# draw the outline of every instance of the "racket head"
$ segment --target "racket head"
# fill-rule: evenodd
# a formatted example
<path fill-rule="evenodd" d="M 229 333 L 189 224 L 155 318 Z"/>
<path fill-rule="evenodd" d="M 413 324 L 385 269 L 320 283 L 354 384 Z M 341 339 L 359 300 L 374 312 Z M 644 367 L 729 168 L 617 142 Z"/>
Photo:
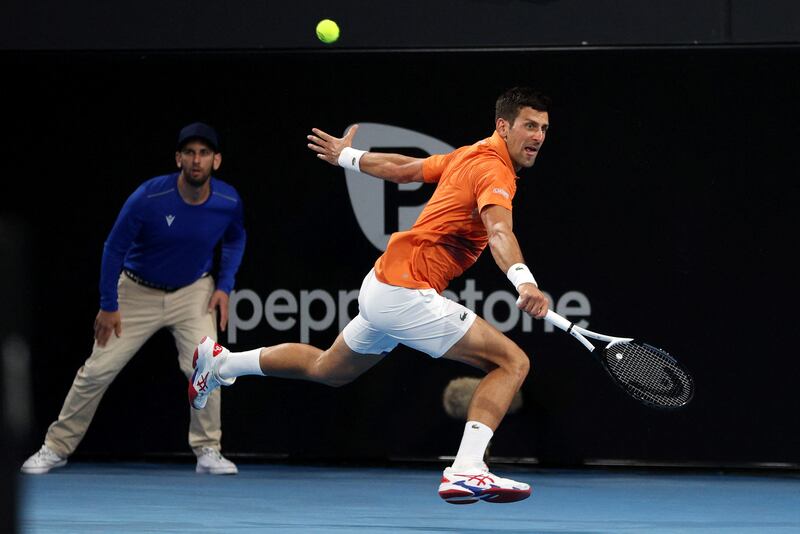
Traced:
<path fill-rule="evenodd" d="M 600 361 L 613 379 L 627 394 L 646 405 L 656 408 L 669 410 L 683 408 L 691 401 L 694 395 L 694 380 L 686 369 L 666 351 L 637 340 L 612 343 L 603 349 Z"/>

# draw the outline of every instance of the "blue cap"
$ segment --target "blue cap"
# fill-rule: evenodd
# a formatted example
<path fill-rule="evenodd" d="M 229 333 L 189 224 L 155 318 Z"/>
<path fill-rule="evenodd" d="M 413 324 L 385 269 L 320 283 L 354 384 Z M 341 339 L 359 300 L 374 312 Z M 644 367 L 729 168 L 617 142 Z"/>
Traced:
<path fill-rule="evenodd" d="M 219 152 L 219 139 L 215 130 L 210 126 L 204 123 L 196 122 L 184 127 L 180 132 L 178 138 L 177 147 L 179 151 L 189 140 L 198 139 L 205 141 L 215 152 Z"/>

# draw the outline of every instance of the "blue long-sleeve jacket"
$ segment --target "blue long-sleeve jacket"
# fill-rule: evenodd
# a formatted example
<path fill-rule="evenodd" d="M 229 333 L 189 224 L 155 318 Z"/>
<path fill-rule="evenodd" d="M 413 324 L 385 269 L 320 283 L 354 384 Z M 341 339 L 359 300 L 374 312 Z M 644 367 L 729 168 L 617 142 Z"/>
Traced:
<path fill-rule="evenodd" d="M 236 274 L 242 259 L 246 238 L 243 220 L 242 202 L 234 187 L 216 178 L 210 178 L 211 193 L 207 201 L 200 205 L 189 205 L 181 198 L 177 188 L 178 172 L 150 179 L 137 188 L 124 204 L 104 246 L 100 280 L 100 308 L 106 311 L 117 311 L 117 280 L 123 268 L 130 270 L 149 282 L 171 287 L 181 287 L 192 283 L 211 270 L 215 248 L 221 241 L 221 257 L 216 283 L 217 288 L 228 293 L 233 289 Z"/>

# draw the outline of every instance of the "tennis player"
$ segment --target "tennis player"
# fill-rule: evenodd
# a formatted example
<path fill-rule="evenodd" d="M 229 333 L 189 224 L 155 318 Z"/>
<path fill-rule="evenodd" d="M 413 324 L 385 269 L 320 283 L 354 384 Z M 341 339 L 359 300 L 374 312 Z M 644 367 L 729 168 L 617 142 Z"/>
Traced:
<path fill-rule="evenodd" d="M 548 130 L 548 98 L 531 88 L 512 88 L 497 98 L 494 135 L 448 154 L 417 158 L 398 154 L 365 152 L 351 147 L 357 124 L 340 139 L 314 128 L 307 145 L 321 160 L 396 183 L 423 182 L 437 183 L 436 190 L 411 229 L 392 234 L 386 249 L 363 280 L 358 299 L 359 312 L 326 351 L 306 344 L 290 343 L 233 353 L 205 337 L 195 352 L 196 369 L 189 383 L 190 403 L 197 409 L 203 408 L 210 392 L 220 385 L 231 385 L 239 375 L 259 375 L 308 380 L 339 387 L 352 381 L 379 362 L 400 343 L 434 357 L 456 360 L 478 368 L 486 373 L 473 394 L 460 447 L 452 465 L 444 470 L 438 494 L 449 503 L 514 502 L 530 496 L 530 485 L 493 475 L 483 461 L 486 448 L 531 367 L 527 355 L 512 341 L 465 306 L 441 296 L 448 283 L 474 264 L 488 243 L 495 262 L 519 293 L 518 308 L 537 318 L 544 318 L 549 305 L 525 262 L 512 228 L 512 204 L 518 178 L 515 172 L 533 166 Z"/>

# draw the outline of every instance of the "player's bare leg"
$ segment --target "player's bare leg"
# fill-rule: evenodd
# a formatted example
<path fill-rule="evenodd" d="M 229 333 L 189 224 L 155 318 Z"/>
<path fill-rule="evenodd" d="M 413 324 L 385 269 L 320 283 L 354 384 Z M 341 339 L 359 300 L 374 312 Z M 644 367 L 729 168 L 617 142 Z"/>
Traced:
<path fill-rule="evenodd" d="M 204 338 L 195 351 L 193 365 L 195 369 L 189 383 L 188 394 L 191 405 L 198 410 L 205 406 L 209 394 L 218 387 L 232 385 L 236 377 L 246 375 L 264 375 L 284 378 L 303 379 L 336 387 L 344 385 L 354 380 L 380 361 L 384 356 L 359 354 L 349 349 L 341 333 L 329 349 L 323 350 L 310 345 L 297 343 L 288 343 L 236 353 L 231 352 L 209 338 Z"/>
<path fill-rule="evenodd" d="M 466 363 L 487 372 L 474 392 L 468 411 L 468 419 L 479 421 L 495 431 L 509 409 L 514 396 L 524 381 L 530 369 L 530 362 L 526 354 L 512 341 L 478 316 L 469 330 L 443 357 Z"/>
<path fill-rule="evenodd" d="M 445 470 L 439 489 L 440 496 L 451 504 L 469 504 L 482 500 L 489 502 L 513 502 L 527 498 L 531 491 L 529 485 L 493 475 L 483 461 L 483 456 L 493 433 L 507 412 L 516 393 L 527 376 L 530 366 L 529 359 L 517 345 L 479 317 L 467 332 L 443 357 L 472 365 L 487 372 L 474 392 L 468 411 L 468 419 L 460 447 L 453 465 Z"/>
<path fill-rule="evenodd" d="M 328 350 L 322 350 L 308 344 L 287 343 L 261 349 L 259 361 L 263 374 L 276 377 L 308 380 L 336 387 L 344 385 L 354 380 L 379 362 L 384 357 L 380 355 L 367 355 L 354 352 L 346 344 L 341 333 Z"/>

